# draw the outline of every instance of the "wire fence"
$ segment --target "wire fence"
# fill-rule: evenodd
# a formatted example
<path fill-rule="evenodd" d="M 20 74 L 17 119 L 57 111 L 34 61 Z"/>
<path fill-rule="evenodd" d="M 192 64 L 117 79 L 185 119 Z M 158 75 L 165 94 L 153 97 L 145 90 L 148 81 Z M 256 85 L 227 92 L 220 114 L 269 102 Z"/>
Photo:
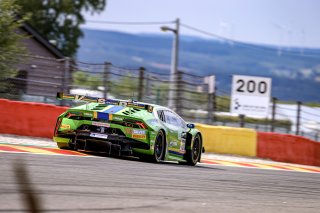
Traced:
<path fill-rule="evenodd" d="M 320 108 L 307 106 L 299 102 L 289 104 L 285 104 L 274 98 L 270 104 L 269 115 L 265 118 L 254 118 L 235 115 L 230 113 L 230 91 L 223 91 L 216 87 L 214 92 L 210 91 L 210 83 L 207 76 L 199 76 L 180 71 L 177 74 L 174 79 L 174 86 L 170 88 L 170 74 L 153 72 L 141 67 L 140 68 L 118 67 L 110 63 L 87 63 L 66 58 L 58 60 L 56 59 L 28 55 L 30 56 L 24 56 L 22 65 L 17 66 L 17 71 L 14 76 L 9 76 L 5 79 L 1 79 L 1 86 L 0 97 L 16 100 L 41 102 L 57 104 L 70 104 L 55 100 L 56 93 L 61 91 L 74 94 L 95 96 L 105 98 L 132 99 L 144 102 L 167 106 L 170 100 L 168 95 L 170 90 L 174 90 L 172 98 L 175 102 L 174 110 L 188 122 L 196 122 L 214 125 L 254 128 L 260 131 L 271 131 L 299 135 L 307 137 L 320 142 Z"/>

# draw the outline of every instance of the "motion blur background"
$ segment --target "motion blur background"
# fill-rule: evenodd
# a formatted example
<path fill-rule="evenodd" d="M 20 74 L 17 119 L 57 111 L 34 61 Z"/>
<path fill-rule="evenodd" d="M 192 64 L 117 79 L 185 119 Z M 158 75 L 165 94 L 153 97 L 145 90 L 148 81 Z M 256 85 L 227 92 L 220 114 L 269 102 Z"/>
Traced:
<path fill-rule="evenodd" d="M 172 99 L 176 100 L 176 112 L 188 121 L 217 125 L 238 126 L 252 128 L 262 131 L 274 131 L 305 136 L 320 141 L 320 39 L 320 29 L 317 22 L 320 18 L 318 10 L 320 2 L 311 0 L 279 1 L 275 0 L 255 1 L 251 0 L 233 1 L 217 1 L 204 0 L 200 2 L 185 0 L 170 1 L 124 0 L 88 0 L 83 3 L 72 1 L 15 1 L 17 8 L 13 7 L 14 1 L 3 0 L 1 10 L 15 11 L 20 17 L 11 14 L 11 19 L 20 22 L 13 31 L 19 35 L 24 50 L 8 48 L 8 43 L 0 42 L 1 64 L 1 97 L 16 100 L 63 104 L 55 99 L 56 92 L 62 91 L 77 94 L 111 98 L 131 99 L 167 106 L 169 97 L 170 71 L 174 34 L 169 32 L 161 32 L 160 27 L 165 26 L 175 28 L 175 18 L 180 18 L 178 69 Z M 272 98 L 268 117 L 243 117 L 230 113 L 230 102 L 232 75 L 246 75 L 272 77 Z M 215 76 L 215 93 L 209 93 L 208 76 Z M 1 29 L 6 29 L 8 18 L 2 15 L 0 21 Z M 2 30 L 1 36 L 10 40 L 6 30 Z"/>

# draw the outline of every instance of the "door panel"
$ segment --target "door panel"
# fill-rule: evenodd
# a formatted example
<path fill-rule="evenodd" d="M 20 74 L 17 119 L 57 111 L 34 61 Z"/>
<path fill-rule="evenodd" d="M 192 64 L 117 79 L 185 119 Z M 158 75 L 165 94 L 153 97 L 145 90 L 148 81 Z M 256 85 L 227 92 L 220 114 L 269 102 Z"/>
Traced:
<path fill-rule="evenodd" d="M 166 110 L 164 112 L 166 120 L 165 124 L 169 130 L 169 140 L 168 144 L 169 152 L 172 152 L 170 153 L 181 155 L 185 153 L 185 143 L 182 142 L 182 137 L 181 137 L 184 130 L 181 125 L 179 119 L 173 112 Z"/>

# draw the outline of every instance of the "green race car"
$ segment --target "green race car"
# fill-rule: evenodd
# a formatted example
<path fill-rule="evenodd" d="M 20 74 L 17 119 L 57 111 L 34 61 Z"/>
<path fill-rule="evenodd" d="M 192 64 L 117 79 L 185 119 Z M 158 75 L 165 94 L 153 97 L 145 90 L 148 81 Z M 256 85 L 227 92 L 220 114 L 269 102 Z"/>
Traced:
<path fill-rule="evenodd" d="M 171 110 L 165 107 L 128 100 L 108 99 L 58 93 L 57 98 L 61 100 L 70 100 L 86 102 L 86 104 L 70 108 L 58 117 L 54 133 L 53 139 L 61 149 L 68 149 L 101 152 L 113 155 L 119 155 L 136 156 L 142 159 L 156 162 L 165 161 L 176 161 L 190 165 L 196 165 L 200 160 L 203 149 L 201 133 L 195 128 L 194 124 L 187 124 L 181 117 Z"/>

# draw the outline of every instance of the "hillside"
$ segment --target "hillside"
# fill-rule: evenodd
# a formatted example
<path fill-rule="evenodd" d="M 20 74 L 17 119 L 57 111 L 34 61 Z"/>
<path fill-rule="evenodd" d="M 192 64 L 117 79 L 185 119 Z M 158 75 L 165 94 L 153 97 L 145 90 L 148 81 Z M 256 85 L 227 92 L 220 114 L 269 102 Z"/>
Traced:
<path fill-rule="evenodd" d="M 245 45 L 240 43 L 234 44 L 214 40 L 210 40 L 193 37 L 181 36 L 179 58 L 179 69 L 191 73 L 199 75 L 208 75 L 212 74 L 216 75 L 218 91 L 230 92 L 231 79 L 233 74 L 237 74 L 261 76 L 272 77 L 273 81 L 273 85 L 272 96 L 276 97 L 282 100 L 287 100 L 309 102 L 320 102 L 320 49 L 306 49 L 302 50 L 293 48 L 283 50 L 279 56 L 277 47 L 257 45 Z M 131 67 L 138 67 L 143 66 L 155 72 L 169 72 L 171 60 L 172 37 L 168 34 L 131 34 L 116 32 L 84 29 L 84 38 L 80 40 L 80 46 L 77 57 L 79 61 L 92 62 L 100 62 L 108 61 L 118 66 Z"/>

